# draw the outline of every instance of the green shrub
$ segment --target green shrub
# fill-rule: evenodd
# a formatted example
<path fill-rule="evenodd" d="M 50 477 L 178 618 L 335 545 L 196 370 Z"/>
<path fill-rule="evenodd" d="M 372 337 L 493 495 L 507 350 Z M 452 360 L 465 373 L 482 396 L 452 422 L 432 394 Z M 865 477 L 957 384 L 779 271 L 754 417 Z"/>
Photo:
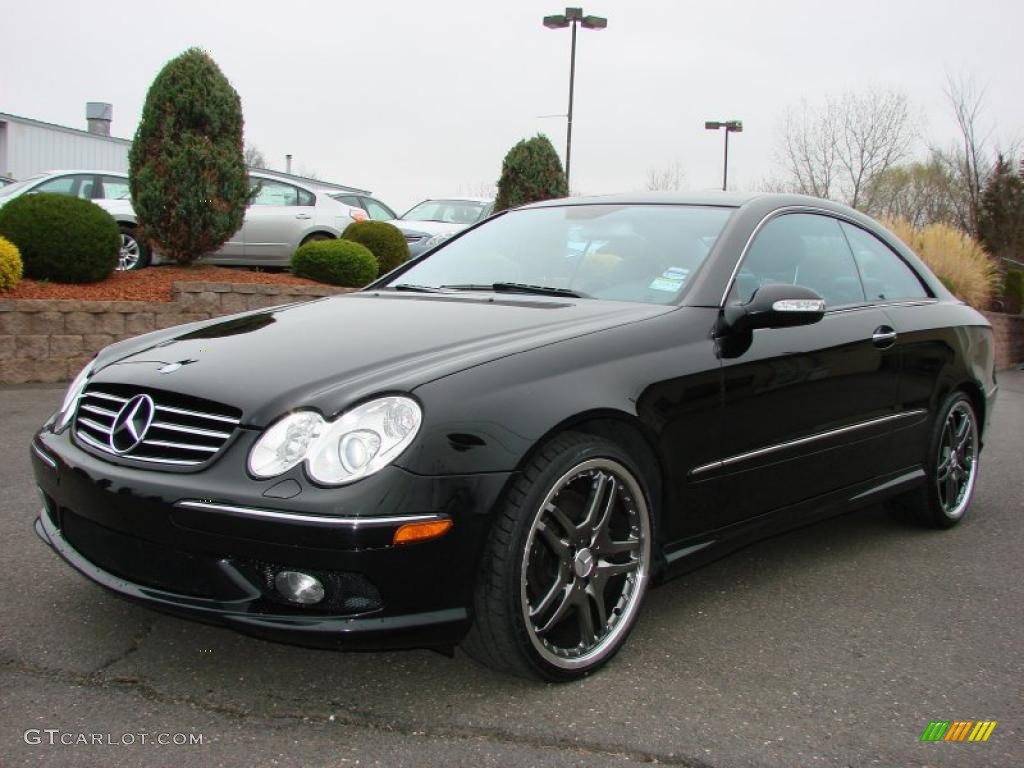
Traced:
<path fill-rule="evenodd" d="M 510 149 L 504 159 L 497 187 L 497 194 L 494 208 L 495 212 L 535 202 L 567 196 L 569 192 L 565 175 L 558 155 L 548 138 L 541 133 L 528 140 L 522 140 Z"/>
<path fill-rule="evenodd" d="M 369 249 L 379 263 L 379 274 L 386 274 L 409 259 L 409 250 L 407 242 L 402 232 L 395 226 L 387 222 L 366 220 L 349 224 L 341 235 L 343 239 L 359 243 Z"/>
<path fill-rule="evenodd" d="M 17 286 L 21 279 L 23 272 L 23 264 L 17 247 L 5 238 L 0 237 L 0 291 L 9 290 Z"/>
<path fill-rule="evenodd" d="M 1006 302 L 1006 311 L 1012 313 L 1020 313 L 1024 308 L 1024 270 L 1009 270 L 1006 274 L 1004 286 L 1004 294 Z"/>
<path fill-rule="evenodd" d="M 353 287 L 362 287 L 377 277 L 378 271 L 378 261 L 369 249 L 358 243 L 342 239 L 312 241 L 300 246 L 293 255 L 291 262 L 291 270 L 294 275 L 333 285 Z"/>
<path fill-rule="evenodd" d="M 62 283 L 83 283 L 98 282 L 110 276 L 117 263 L 120 246 L 120 233 L 114 219 L 100 207 L 86 200 L 59 194 L 40 193 L 20 196 L 0 208 L 0 234 L 17 246 L 23 263 L 25 276 Z"/>
<path fill-rule="evenodd" d="M 243 157 L 243 121 L 239 96 L 209 55 L 194 47 L 167 63 L 156 77 L 147 94 L 142 116 L 129 153 L 131 196 L 142 236 L 166 257 L 185 265 L 201 256 L 218 250 L 242 225 L 247 204 L 252 196 Z"/>

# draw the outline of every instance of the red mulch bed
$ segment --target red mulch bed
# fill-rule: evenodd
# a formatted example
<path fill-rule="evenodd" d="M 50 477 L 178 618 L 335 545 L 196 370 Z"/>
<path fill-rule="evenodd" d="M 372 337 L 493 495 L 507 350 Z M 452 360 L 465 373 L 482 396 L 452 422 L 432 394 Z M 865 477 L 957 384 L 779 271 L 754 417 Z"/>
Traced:
<path fill-rule="evenodd" d="M 88 284 L 66 284 L 24 279 L 12 290 L 0 293 L 0 299 L 60 299 L 150 301 L 167 302 L 171 300 L 172 283 L 180 281 L 197 281 L 294 285 L 322 285 L 314 281 L 293 276 L 283 272 L 262 272 L 205 265 L 185 267 L 162 265 L 129 272 L 116 272 L 109 278 L 101 282 Z"/>

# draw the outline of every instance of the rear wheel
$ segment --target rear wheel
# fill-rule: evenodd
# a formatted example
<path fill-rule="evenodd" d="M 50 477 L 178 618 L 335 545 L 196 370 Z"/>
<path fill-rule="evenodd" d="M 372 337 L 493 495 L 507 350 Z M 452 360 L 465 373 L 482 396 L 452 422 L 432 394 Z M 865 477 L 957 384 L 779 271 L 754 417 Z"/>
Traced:
<path fill-rule="evenodd" d="M 133 228 L 120 224 L 120 247 L 116 271 L 128 271 L 141 269 L 149 265 L 151 258 L 151 252 L 148 246 L 139 239 Z"/>
<path fill-rule="evenodd" d="M 934 424 L 925 468 L 928 481 L 921 487 L 897 500 L 898 504 L 914 514 L 918 521 L 930 527 L 947 528 L 954 526 L 965 516 L 971 502 L 978 474 L 980 445 L 978 421 L 971 399 L 962 392 L 955 392 L 945 401 Z"/>
<path fill-rule="evenodd" d="M 463 645 L 468 654 L 489 666 L 518 675 L 561 681 L 588 675 L 610 659 L 623 645 L 636 620 L 648 584 L 651 567 L 652 522 L 647 485 L 631 457 L 615 443 L 590 435 L 565 433 L 543 447 L 507 491 L 492 527 L 476 589 L 474 623 Z"/>

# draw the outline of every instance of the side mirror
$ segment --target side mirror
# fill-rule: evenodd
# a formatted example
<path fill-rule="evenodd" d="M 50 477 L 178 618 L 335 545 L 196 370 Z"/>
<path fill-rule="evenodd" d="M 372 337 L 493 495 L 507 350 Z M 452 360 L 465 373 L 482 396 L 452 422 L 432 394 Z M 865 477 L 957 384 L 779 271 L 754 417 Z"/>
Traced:
<path fill-rule="evenodd" d="M 734 303 L 726 306 L 723 313 L 723 319 L 726 327 L 735 332 L 743 332 L 761 328 L 780 328 L 813 324 L 821 320 L 826 308 L 825 301 L 815 292 L 802 286 L 780 283 L 761 286 L 746 304 Z"/>

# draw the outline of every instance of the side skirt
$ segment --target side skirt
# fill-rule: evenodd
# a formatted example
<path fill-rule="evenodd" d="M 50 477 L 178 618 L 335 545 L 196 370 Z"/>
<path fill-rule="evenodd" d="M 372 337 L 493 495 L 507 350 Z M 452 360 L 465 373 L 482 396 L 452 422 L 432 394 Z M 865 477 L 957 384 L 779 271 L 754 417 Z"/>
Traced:
<path fill-rule="evenodd" d="M 672 543 L 663 549 L 665 567 L 660 577 L 672 578 L 719 559 L 750 544 L 897 496 L 923 483 L 926 477 L 923 467 L 918 466 L 893 473 L 819 497 L 763 514 L 745 521 Z"/>

